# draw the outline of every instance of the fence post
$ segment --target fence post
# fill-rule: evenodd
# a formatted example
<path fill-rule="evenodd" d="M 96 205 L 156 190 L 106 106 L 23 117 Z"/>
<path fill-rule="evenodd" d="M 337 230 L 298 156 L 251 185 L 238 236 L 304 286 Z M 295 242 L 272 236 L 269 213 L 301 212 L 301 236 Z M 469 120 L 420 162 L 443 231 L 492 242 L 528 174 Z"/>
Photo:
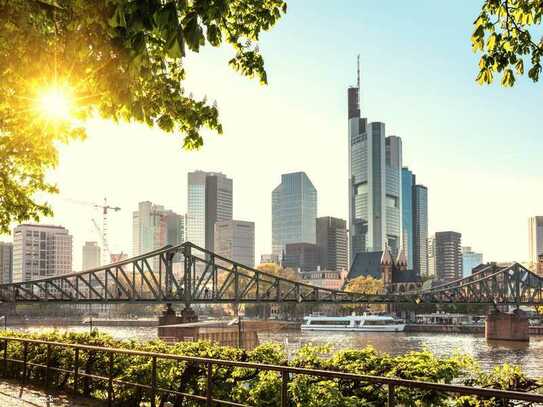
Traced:
<path fill-rule="evenodd" d="M 395 405 L 395 388 L 394 384 L 390 383 L 388 385 L 388 399 L 387 406 L 390 407 L 394 407 Z"/>
<path fill-rule="evenodd" d="M 51 353 L 51 345 L 47 343 L 46 363 L 45 378 L 45 387 L 47 391 L 49 384 L 50 365 Z"/>
<path fill-rule="evenodd" d="M 207 368 L 207 380 L 206 401 L 206 405 L 207 407 L 211 407 L 212 405 L 212 366 L 211 362 L 206 362 Z"/>
<path fill-rule="evenodd" d="M 8 339 L 4 340 L 4 344 L 3 361 L 3 373 L 4 377 L 7 377 L 7 355 L 8 343 Z"/>
<path fill-rule="evenodd" d="M 79 375 L 79 348 L 75 348 L 74 351 L 75 351 L 74 360 L 74 379 L 73 390 L 75 394 L 77 394 L 77 390 Z"/>
<path fill-rule="evenodd" d="M 22 386 L 23 388 L 26 384 L 27 369 L 28 349 L 28 342 L 24 342 L 23 347 L 23 375 Z"/>
<path fill-rule="evenodd" d="M 153 355 L 152 359 L 152 363 L 151 382 L 151 398 L 150 396 L 151 407 L 156 407 L 156 403 L 155 399 L 156 395 L 156 377 L 157 361 L 157 357 Z"/>
<path fill-rule="evenodd" d="M 281 373 L 282 380 L 281 391 L 281 407 L 287 407 L 289 403 L 288 402 L 288 372 L 284 369 Z"/>
<path fill-rule="evenodd" d="M 113 402 L 113 367 L 114 355 L 112 351 L 110 351 L 109 354 L 109 362 L 108 383 L 108 406 L 111 407 Z"/>

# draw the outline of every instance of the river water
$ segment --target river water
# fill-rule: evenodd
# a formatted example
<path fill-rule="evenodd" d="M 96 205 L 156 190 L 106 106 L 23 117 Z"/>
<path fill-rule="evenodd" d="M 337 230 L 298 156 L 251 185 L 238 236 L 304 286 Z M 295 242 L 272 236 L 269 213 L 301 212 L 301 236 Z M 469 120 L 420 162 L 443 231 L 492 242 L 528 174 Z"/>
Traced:
<path fill-rule="evenodd" d="M 381 333 L 295 332 L 297 333 L 263 334 L 259 337 L 261 342 L 270 341 L 285 344 L 290 354 L 294 353 L 299 346 L 309 343 L 318 344 L 330 344 L 334 350 L 349 348 L 361 348 L 370 345 L 382 352 L 397 354 L 420 350 L 425 348 L 438 355 L 444 357 L 459 353 L 470 355 L 486 370 L 505 363 L 521 366 L 524 372 L 533 377 L 543 377 L 543 336 L 532 336 L 529 343 L 507 342 L 508 341 L 490 342 L 481 334 L 409 333 Z M 156 327 L 94 327 L 101 331 L 109 334 L 118 339 L 152 340 L 156 338 Z M 89 325 L 63 327 L 58 329 L 80 332 L 88 332 Z M 9 328 L 34 332 L 44 331 L 49 328 L 37 327 L 11 327 Z"/>

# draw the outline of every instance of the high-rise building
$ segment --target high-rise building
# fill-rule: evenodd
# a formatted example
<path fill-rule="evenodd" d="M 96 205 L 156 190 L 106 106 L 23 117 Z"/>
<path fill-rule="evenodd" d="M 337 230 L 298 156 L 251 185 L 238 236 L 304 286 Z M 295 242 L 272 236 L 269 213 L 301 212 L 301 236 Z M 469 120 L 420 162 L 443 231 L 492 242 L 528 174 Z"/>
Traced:
<path fill-rule="evenodd" d="M 13 243 L 13 282 L 19 282 L 32 280 L 49 276 L 65 274 L 72 272 L 72 237 L 66 228 L 59 226 L 27 224 L 17 226 L 14 230 Z"/>
<path fill-rule="evenodd" d="M 464 246 L 462 248 L 463 270 L 463 274 L 462 272 L 463 277 L 467 277 L 471 275 L 473 268 L 483 263 L 483 254 L 481 253 L 473 252 L 471 246 Z"/>
<path fill-rule="evenodd" d="M 348 270 L 348 251 L 347 236 L 346 221 L 342 219 L 331 217 L 321 217 L 316 219 L 316 239 L 319 252 L 319 262 L 321 269 L 336 271 Z"/>
<path fill-rule="evenodd" d="M 416 176 L 405 166 L 402 170 L 402 232 L 403 246 L 407 257 L 409 269 L 413 269 L 414 251 L 414 231 L 413 190 L 416 184 Z"/>
<path fill-rule="evenodd" d="M 428 239 L 428 191 L 425 186 L 416 184 L 414 187 L 413 196 L 413 251 L 413 269 L 418 276 L 428 276 L 428 249 L 427 245 Z"/>
<path fill-rule="evenodd" d="M 0 283 L 3 284 L 12 283 L 12 271 L 13 249 L 13 244 L 9 242 L 0 242 Z"/>
<path fill-rule="evenodd" d="M 387 241 L 393 254 L 397 254 L 400 248 L 402 238 L 401 233 L 402 226 L 401 195 L 402 142 L 400 138 L 395 136 L 385 137 L 385 124 L 380 122 L 369 123 L 367 119 L 360 116 L 359 96 L 360 84 L 357 80 L 357 86 L 348 88 L 349 179 L 349 224 L 350 250 L 350 261 L 353 261 L 357 253 L 368 251 L 381 251 Z"/>
<path fill-rule="evenodd" d="M 232 180 L 221 173 L 198 171 L 188 173 L 188 195 L 186 222 L 186 240 L 206 249 L 212 251 L 214 250 L 214 237 L 215 223 L 233 219 L 233 185 Z"/>
<path fill-rule="evenodd" d="M 532 265 L 536 265 L 538 262 L 538 256 L 543 254 L 543 216 L 535 216 L 529 218 L 529 260 Z"/>
<path fill-rule="evenodd" d="M 463 266 L 462 261 L 462 257 L 461 234 L 457 232 L 449 231 L 435 233 L 434 245 L 436 276 L 438 280 L 446 282 L 462 278 L 462 270 Z"/>
<path fill-rule="evenodd" d="M 96 242 L 92 241 L 93 242 L 85 242 L 82 248 L 82 270 L 87 270 L 96 268 L 101 265 L 101 249 Z"/>
<path fill-rule="evenodd" d="M 319 269 L 319 251 L 316 244 L 308 243 L 287 243 L 285 249 L 282 264 L 283 267 L 301 271 L 314 271 Z"/>
<path fill-rule="evenodd" d="M 235 220 L 228 220 L 215 223 L 214 240 L 214 252 L 219 255 L 251 268 L 255 266 L 255 226 L 254 222 Z"/>
<path fill-rule="evenodd" d="M 281 183 L 272 191 L 272 253 L 281 256 L 285 248 L 288 243 L 316 243 L 317 192 L 309 178 L 304 172 L 295 172 L 281 175 Z"/>
<path fill-rule="evenodd" d="M 428 267 L 427 276 L 430 277 L 435 278 L 436 276 L 436 259 L 435 242 L 435 238 L 434 236 L 430 236 L 427 240 L 428 256 Z"/>

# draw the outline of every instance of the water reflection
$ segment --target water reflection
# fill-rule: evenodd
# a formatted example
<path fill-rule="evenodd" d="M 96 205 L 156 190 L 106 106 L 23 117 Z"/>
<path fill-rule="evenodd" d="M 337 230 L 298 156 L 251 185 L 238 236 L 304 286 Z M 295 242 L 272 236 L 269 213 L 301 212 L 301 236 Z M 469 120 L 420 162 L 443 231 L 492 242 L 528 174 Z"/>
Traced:
<path fill-rule="evenodd" d="M 521 366 L 524 371 L 533 377 L 543 377 L 543 336 L 532 336 L 529 343 L 501 341 L 487 341 L 483 335 L 461 334 L 411 333 L 329 332 L 302 332 L 283 334 L 264 334 L 259 336 L 261 341 L 271 341 L 286 344 L 291 354 L 297 350 L 301 345 L 309 343 L 318 344 L 330 344 L 333 350 L 349 348 L 361 348 L 370 345 L 382 352 L 386 352 L 394 355 L 426 348 L 437 355 L 444 357 L 459 353 L 470 355 L 480 363 L 481 367 L 488 370 L 503 363 L 507 363 Z M 156 338 L 156 327 L 98 327 L 100 331 L 107 333 L 118 339 L 149 340 Z M 71 326 L 58 328 L 75 332 L 89 332 L 89 326 Z M 43 327 L 27 327 L 23 328 L 13 328 L 32 332 L 43 331 L 47 329 Z"/>

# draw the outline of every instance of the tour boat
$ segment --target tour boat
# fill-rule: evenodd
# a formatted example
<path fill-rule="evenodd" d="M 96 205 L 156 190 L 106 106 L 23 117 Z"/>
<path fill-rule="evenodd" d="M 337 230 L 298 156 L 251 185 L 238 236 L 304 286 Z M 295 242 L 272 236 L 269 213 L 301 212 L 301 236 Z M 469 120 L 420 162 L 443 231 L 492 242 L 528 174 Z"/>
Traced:
<path fill-rule="evenodd" d="M 381 315 L 364 315 L 359 316 L 355 315 L 340 317 L 331 317 L 316 315 L 312 315 L 304 317 L 304 322 L 301 326 L 301 330 L 306 331 L 341 331 L 364 332 L 402 332 L 405 327 L 404 321 L 396 319 L 391 316 Z"/>

